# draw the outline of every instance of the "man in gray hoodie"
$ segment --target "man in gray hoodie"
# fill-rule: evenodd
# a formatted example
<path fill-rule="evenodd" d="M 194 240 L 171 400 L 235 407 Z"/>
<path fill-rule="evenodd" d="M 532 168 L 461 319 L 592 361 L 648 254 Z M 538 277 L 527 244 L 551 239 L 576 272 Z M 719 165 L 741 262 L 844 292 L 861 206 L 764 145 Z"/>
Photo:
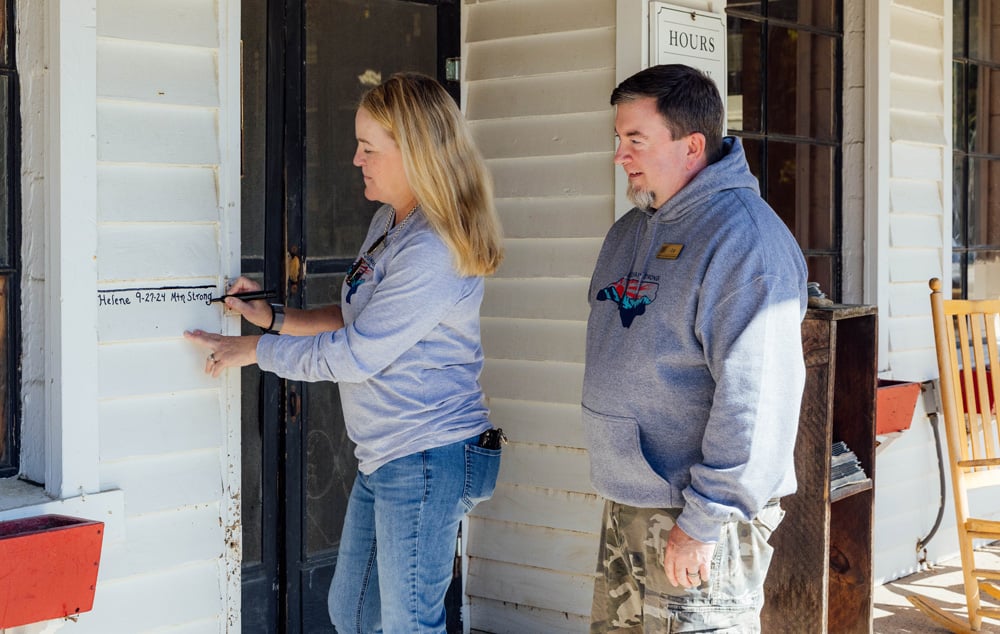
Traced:
<path fill-rule="evenodd" d="M 628 195 L 635 207 L 614 224 L 606 237 L 591 282 L 582 414 L 590 445 L 592 483 L 606 501 L 591 631 L 757 632 L 771 550 L 766 540 L 783 516 L 777 498 L 795 492 L 793 452 L 805 373 L 799 333 L 807 302 L 805 261 L 795 239 L 775 212 L 760 198 L 758 180 L 750 173 L 739 138 L 722 136 L 724 111 L 719 93 L 707 75 L 683 65 L 649 67 L 624 81 L 612 92 L 618 148 L 614 159 L 628 175 Z"/>

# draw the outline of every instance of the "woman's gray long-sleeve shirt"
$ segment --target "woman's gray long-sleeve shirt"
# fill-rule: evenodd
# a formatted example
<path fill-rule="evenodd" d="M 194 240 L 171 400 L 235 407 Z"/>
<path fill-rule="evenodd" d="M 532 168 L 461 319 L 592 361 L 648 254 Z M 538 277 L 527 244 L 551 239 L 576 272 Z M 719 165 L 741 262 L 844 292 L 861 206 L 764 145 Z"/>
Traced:
<path fill-rule="evenodd" d="M 450 251 L 418 208 L 405 222 L 391 229 L 384 241 L 367 259 L 355 284 L 343 284 L 341 303 L 345 327 L 339 330 L 305 337 L 262 335 L 257 347 L 258 366 L 292 380 L 338 382 L 348 435 L 356 444 L 360 471 L 370 473 L 390 460 L 478 435 L 490 427 L 479 379 L 483 364 L 479 312 L 484 290 L 483 277 L 461 277 L 454 267 Z M 376 211 L 361 253 L 365 253 L 387 228 L 392 207 L 384 206 Z"/>
<path fill-rule="evenodd" d="M 599 493 L 616 501 L 638 507 L 684 507 L 677 524 L 689 535 L 702 542 L 715 542 L 724 521 L 751 519 L 770 499 L 795 492 L 793 453 L 805 375 L 800 332 L 807 301 L 805 261 L 795 239 L 772 209 L 760 198 L 757 180 L 749 171 L 739 139 L 726 138 L 724 157 L 702 170 L 691 182 L 655 212 L 633 209 L 614 225 L 605 240 L 591 283 L 582 415 L 590 446 L 592 482 Z"/>

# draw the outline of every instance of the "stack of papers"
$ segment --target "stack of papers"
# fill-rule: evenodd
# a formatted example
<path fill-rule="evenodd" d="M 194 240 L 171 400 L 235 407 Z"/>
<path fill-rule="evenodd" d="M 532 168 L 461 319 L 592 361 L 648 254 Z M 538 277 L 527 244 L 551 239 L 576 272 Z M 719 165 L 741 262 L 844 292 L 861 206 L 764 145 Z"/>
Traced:
<path fill-rule="evenodd" d="M 859 462 L 856 455 L 847 446 L 843 441 L 837 441 L 832 446 L 831 470 L 830 479 L 830 488 L 831 492 L 848 485 L 869 480 Z"/>

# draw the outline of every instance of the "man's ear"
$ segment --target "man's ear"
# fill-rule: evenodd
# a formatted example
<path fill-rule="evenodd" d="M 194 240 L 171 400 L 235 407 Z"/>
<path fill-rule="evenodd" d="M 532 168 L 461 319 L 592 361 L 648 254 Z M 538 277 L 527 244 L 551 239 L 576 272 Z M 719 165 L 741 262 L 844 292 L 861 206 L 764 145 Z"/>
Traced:
<path fill-rule="evenodd" d="M 700 164 L 704 164 L 707 159 L 705 155 L 706 139 L 705 135 L 700 132 L 694 132 L 687 136 L 687 167 L 690 169 Z"/>

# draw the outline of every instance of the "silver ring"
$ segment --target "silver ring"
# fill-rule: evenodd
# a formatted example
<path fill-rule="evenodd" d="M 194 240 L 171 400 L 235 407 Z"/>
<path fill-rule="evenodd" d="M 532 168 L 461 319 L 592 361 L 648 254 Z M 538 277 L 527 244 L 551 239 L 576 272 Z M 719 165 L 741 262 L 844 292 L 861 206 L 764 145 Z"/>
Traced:
<path fill-rule="evenodd" d="M 696 578 L 700 577 L 700 573 L 696 572 L 692 573 L 693 572 L 687 572 L 686 575 L 690 578 Z"/>
<path fill-rule="evenodd" d="M 208 358 L 212 363 L 216 363 L 217 361 L 213 351 L 208 357 Z"/>

